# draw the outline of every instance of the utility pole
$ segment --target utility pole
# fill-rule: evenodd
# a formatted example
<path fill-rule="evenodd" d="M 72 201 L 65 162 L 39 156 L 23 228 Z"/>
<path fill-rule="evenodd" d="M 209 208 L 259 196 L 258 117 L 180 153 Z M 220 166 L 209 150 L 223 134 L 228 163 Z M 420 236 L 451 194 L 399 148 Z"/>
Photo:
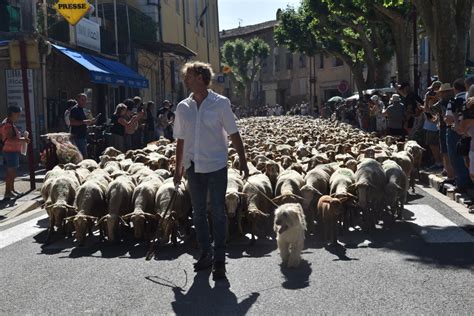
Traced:
<path fill-rule="evenodd" d="M 116 0 L 113 1 L 114 13 L 114 21 L 115 39 L 115 48 L 116 56 L 119 56 L 118 38 L 118 33 L 117 16 L 117 5 Z"/>
<path fill-rule="evenodd" d="M 25 110 L 26 129 L 32 136 L 33 139 L 34 135 L 32 130 L 31 119 L 31 114 L 30 107 L 29 92 L 28 67 L 28 63 L 26 49 L 26 44 L 24 39 L 19 41 L 21 65 L 22 82 L 23 90 L 23 98 Z M 30 187 L 32 191 L 36 189 L 35 174 L 34 156 L 33 149 L 33 145 L 34 144 L 30 143 L 27 148 L 28 160 L 29 165 L 30 183 Z"/>
<path fill-rule="evenodd" d="M 46 61 L 47 51 L 42 53 L 41 67 L 42 75 L 42 85 L 43 107 L 44 129 L 45 134 L 48 132 L 48 125 L 47 94 L 46 65 Z M 47 8 L 47 1 L 43 0 L 42 6 L 43 12 L 43 32 L 44 40 L 48 42 L 48 24 L 47 19 L 48 15 Z"/>
<path fill-rule="evenodd" d="M 413 6 L 412 19 L 413 17 L 413 54 L 414 62 L 413 66 L 414 76 L 414 91 L 418 96 L 420 81 L 419 83 L 418 64 L 418 44 L 417 23 L 417 13 L 416 8 L 417 7 Z"/>

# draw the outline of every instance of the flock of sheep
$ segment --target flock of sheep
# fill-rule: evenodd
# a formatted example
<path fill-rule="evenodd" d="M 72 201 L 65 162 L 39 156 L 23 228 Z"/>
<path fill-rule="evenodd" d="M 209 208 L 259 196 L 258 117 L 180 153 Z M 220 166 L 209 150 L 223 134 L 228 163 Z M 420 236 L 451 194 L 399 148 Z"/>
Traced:
<path fill-rule="evenodd" d="M 415 174 L 420 165 L 423 148 L 413 141 L 401 142 L 390 136 L 380 138 L 343 123 L 305 117 L 262 117 L 239 120 L 238 125 L 246 148 L 250 177 L 244 180 L 239 173 L 239 157 L 229 143 L 228 182 L 226 197 L 226 211 L 229 219 L 228 236 L 251 234 L 253 242 L 255 237 L 264 238 L 271 235 L 274 212 L 278 205 L 289 203 L 300 203 L 304 211 L 308 227 L 307 234 L 313 234 L 319 231 L 325 242 L 336 243 L 338 234 L 350 227 L 359 227 L 369 232 L 379 224 L 389 225 L 400 216 L 407 199 L 409 184 L 413 187 Z M 164 214 L 175 190 L 173 181 L 175 144 L 163 138 L 143 148 L 122 153 L 111 147 L 105 150 L 98 163 L 92 160 L 85 160 L 77 164 L 68 164 L 56 167 L 47 173 L 41 192 L 50 222 L 47 243 L 56 230 L 75 237 L 79 245 L 83 245 L 87 236 L 92 236 L 94 228 L 98 228 L 101 238 L 112 242 L 122 240 L 124 231 L 133 229 L 134 239 L 150 240 L 159 225 L 160 240 L 165 243 L 192 236 L 192 208 L 186 180 L 181 183 L 171 206 L 171 212 Z"/>

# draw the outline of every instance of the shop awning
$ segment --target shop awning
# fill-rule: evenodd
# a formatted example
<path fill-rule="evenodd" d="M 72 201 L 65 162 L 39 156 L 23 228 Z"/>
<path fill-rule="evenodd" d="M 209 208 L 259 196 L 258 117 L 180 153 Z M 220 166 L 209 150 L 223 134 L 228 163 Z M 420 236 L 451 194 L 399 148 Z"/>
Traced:
<path fill-rule="evenodd" d="M 73 50 L 68 48 L 53 44 L 53 47 L 89 71 L 91 83 L 125 86 L 133 88 L 148 88 L 149 84 L 147 79 L 122 63 L 109 59 L 104 58 Z"/>

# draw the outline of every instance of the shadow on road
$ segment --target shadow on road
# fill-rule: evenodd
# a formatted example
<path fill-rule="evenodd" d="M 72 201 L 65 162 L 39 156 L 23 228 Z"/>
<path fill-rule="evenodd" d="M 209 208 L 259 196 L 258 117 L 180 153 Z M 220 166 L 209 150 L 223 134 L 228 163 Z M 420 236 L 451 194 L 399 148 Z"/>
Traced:
<path fill-rule="evenodd" d="M 410 193 L 409 193 L 407 198 L 409 203 L 423 198 L 424 196 L 420 194 L 415 192 L 416 193 L 412 193 L 410 190 Z"/>
<path fill-rule="evenodd" d="M 171 303 L 175 315 L 246 315 L 251 307 L 259 297 L 259 293 L 252 293 L 246 298 L 239 302 L 237 296 L 230 290 L 230 284 L 227 280 L 223 281 L 219 281 L 215 283 L 214 287 L 211 287 L 209 279 L 210 275 L 210 271 L 203 271 L 196 274 L 194 278 L 191 287 L 186 291 L 181 287 L 171 282 L 161 278 L 151 277 L 147 277 L 146 279 L 162 286 L 171 287 L 174 293 L 175 301 Z"/>
<path fill-rule="evenodd" d="M 297 268 L 288 268 L 282 264 L 280 265 L 280 269 L 286 280 L 281 285 L 286 289 L 294 290 L 308 287 L 310 284 L 309 278 L 312 272 L 311 264 L 303 258 Z"/>
<path fill-rule="evenodd" d="M 360 260 L 356 258 L 351 258 L 347 256 L 346 251 L 347 253 L 347 250 L 345 246 L 339 243 L 335 243 L 337 244 L 332 244 L 325 247 L 326 250 L 332 254 L 336 255 L 339 258 L 332 261 L 347 261 Z"/>

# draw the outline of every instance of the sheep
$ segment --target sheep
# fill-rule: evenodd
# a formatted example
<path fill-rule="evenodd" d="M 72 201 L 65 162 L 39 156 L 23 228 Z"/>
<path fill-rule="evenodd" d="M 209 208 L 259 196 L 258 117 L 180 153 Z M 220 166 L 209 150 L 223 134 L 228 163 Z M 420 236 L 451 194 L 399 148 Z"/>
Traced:
<path fill-rule="evenodd" d="M 121 225 L 128 226 L 121 216 L 129 213 L 133 210 L 132 205 L 132 197 L 135 186 L 131 178 L 125 175 L 122 175 L 112 181 L 109 185 L 106 197 L 107 201 L 108 214 L 99 219 L 97 226 L 106 225 L 106 234 L 109 241 L 114 242 L 118 241 L 118 235 L 117 233 Z"/>
<path fill-rule="evenodd" d="M 330 195 L 343 201 L 343 226 L 346 231 L 349 227 L 353 225 L 354 219 L 354 212 L 353 205 L 345 202 L 355 203 L 356 197 L 354 196 L 355 192 L 355 175 L 353 171 L 347 168 L 342 167 L 337 170 L 331 175 L 329 183 L 330 189 Z"/>
<path fill-rule="evenodd" d="M 317 207 L 318 212 L 321 216 L 321 221 L 323 240 L 332 244 L 337 244 L 337 235 L 338 221 L 342 220 L 344 213 L 344 203 L 347 197 L 339 198 L 332 197 L 327 195 L 323 195 L 319 200 Z"/>
<path fill-rule="evenodd" d="M 228 218 L 234 218 L 236 215 L 240 207 L 242 207 L 242 199 L 245 197 L 242 193 L 244 183 L 241 176 L 237 170 L 233 169 L 228 169 L 227 186 L 226 194 L 225 198 L 225 202 Z"/>
<path fill-rule="evenodd" d="M 414 165 L 413 164 L 413 156 L 409 153 L 406 151 L 401 151 L 393 154 L 392 155 L 391 159 L 397 163 L 402 169 L 410 180 L 411 181 L 407 182 L 406 191 L 408 192 L 410 186 L 411 186 L 413 194 L 415 192 L 414 185 L 415 184 L 413 174 Z"/>
<path fill-rule="evenodd" d="M 266 227 L 267 220 L 270 216 L 272 205 L 268 199 L 273 198 L 272 188 L 270 180 L 265 174 L 257 174 L 249 177 L 244 185 L 243 192 L 246 197 L 246 206 L 245 204 L 246 213 L 238 218 L 238 223 L 239 231 L 243 234 L 242 223 L 242 218 L 244 215 L 250 226 L 251 242 L 255 242 L 255 236 L 259 236 L 266 235 L 267 231 Z"/>
<path fill-rule="evenodd" d="M 151 226 L 154 226 L 156 218 L 155 213 L 155 197 L 158 190 L 164 181 L 160 177 L 155 175 L 142 183 L 135 187 L 132 198 L 132 202 L 134 207 L 134 211 L 121 217 L 127 222 L 132 222 L 133 224 L 134 236 L 136 239 L 149 238 L 151 233 Z M 148 232 L 144 231 L 148 227 Z"/>
<path fill-rule="evenodd" d="M 403 170 L 395 161 L 391 160 L 386 160 L 382 166 L 385 173 L 387 179 L 387 183 L 384 190 L 384 195 L 386 204 L 391 210 L 395 218 L 401 218 L 404 205 L 407 201 L 407 186 L 408 180 L 406 175 Z"/>
<path fill-rule="evenodd" d="M 73 224 L 75 229 L 75 237 L 80 247 L 84 245 L 87 232 L 92 237 L 92 227 L 96 220 L 106 214 L 106 201 L 105 197 L 106 193 L 106 187 L 101 183 L 99 178 L 91 179 L 87 181 L 78 188 L 74 207 L 78 214 L 65 218 L 65 221 Z"/>
<path fill-rule="evenodd" d="M 49 217 L 49 228 L 46 243 L 49 243 L 54 232 L 54 227 L 57 227 L 60 232 L 65 233 L 64 220 L 66 217 L 74 214 L 75 210 L 73 205 L 75 197 L 76 191 L 80 184 L 76 178 L 65 174 L 59 176 L 53 180 L 48 198 L 45 204 L 45 208 Z"/>
<path fill-rule="evenodd" d="M 190 196 L 185 183 L 180 183 L 176 190 L 175 185 L 172 178 L 165 180 L 156 193 L 155 200 L 155 213 L 157 218 L 160 222 L 161 235 L 161 239 L 164 243 L 168 243 L 171 239 L 176 245 L 176 230 L 178 229 L 188 234 L 190 229 L 190 224 L 189 219 L 192 209 Z M 170 202 L 175 191 L 176 191 L 176 197 L 166 217 L 163 216 Z"/>
<path fill-rule="evenodd" d="M 415 177 L 419 177 L 419 171 L 421 167 L 423 153 L 425 150 L 424 148 L 420 146 L 417 142 L 413 140 L 408 140 L 404 145 L 404 151 L 411 155 L 412 159 L 413 167 L 412 173 L 410 175 L 410 185 L 414 193 L 414 191 Z"/>
<path fill-rule="evenodd" d="M 102 154 L 103 156 L 116 157 L 121 154 L 122 154 L 122 152 L 118 150 L 113 147 L 107 147 Z"/>
<path fill-rule="evenodd" d="M 328 194 L 329 192 L 329 185 L 330 175 L 325 171 L 321 168 L 315 168 L 313 169 L 307 173 L 304 179 L 306 184 L 314 188 L 323 194 Z"/>
<path fill-rule="evenodd" d="M 360 163 L 355 174 L 355 186 L 357 191 L 358 201 L 358 205 L 361 206 L 364 225 L 364 230 L 369 231 L 375 228 L 376 221 L 378 212 L 382 210 L 384 201 L 383 197 L 386 180 L 385 174 L 379 162 L 370 158 L 364 158 Z"/>
<path fill-rule="evenodd" d="M 77 165 L 83 168 L 87 169 L 91 172 L 99 168 L 99 164 L 95 161 L 91 159 L 86 159 L 82 161 Z"/>
<path fill-rule="evenodd" d="M 277 181 L 275 188 L 275 197 L 272 201 L 280 205 L 288 203 L 299 203 L 303 202 L 303 198 L 301 197 L 301 193 L 300 189 L 305 183 L 304 178 L 297 172 L 293 170 L 285 170 L 278 176 Z"/>

